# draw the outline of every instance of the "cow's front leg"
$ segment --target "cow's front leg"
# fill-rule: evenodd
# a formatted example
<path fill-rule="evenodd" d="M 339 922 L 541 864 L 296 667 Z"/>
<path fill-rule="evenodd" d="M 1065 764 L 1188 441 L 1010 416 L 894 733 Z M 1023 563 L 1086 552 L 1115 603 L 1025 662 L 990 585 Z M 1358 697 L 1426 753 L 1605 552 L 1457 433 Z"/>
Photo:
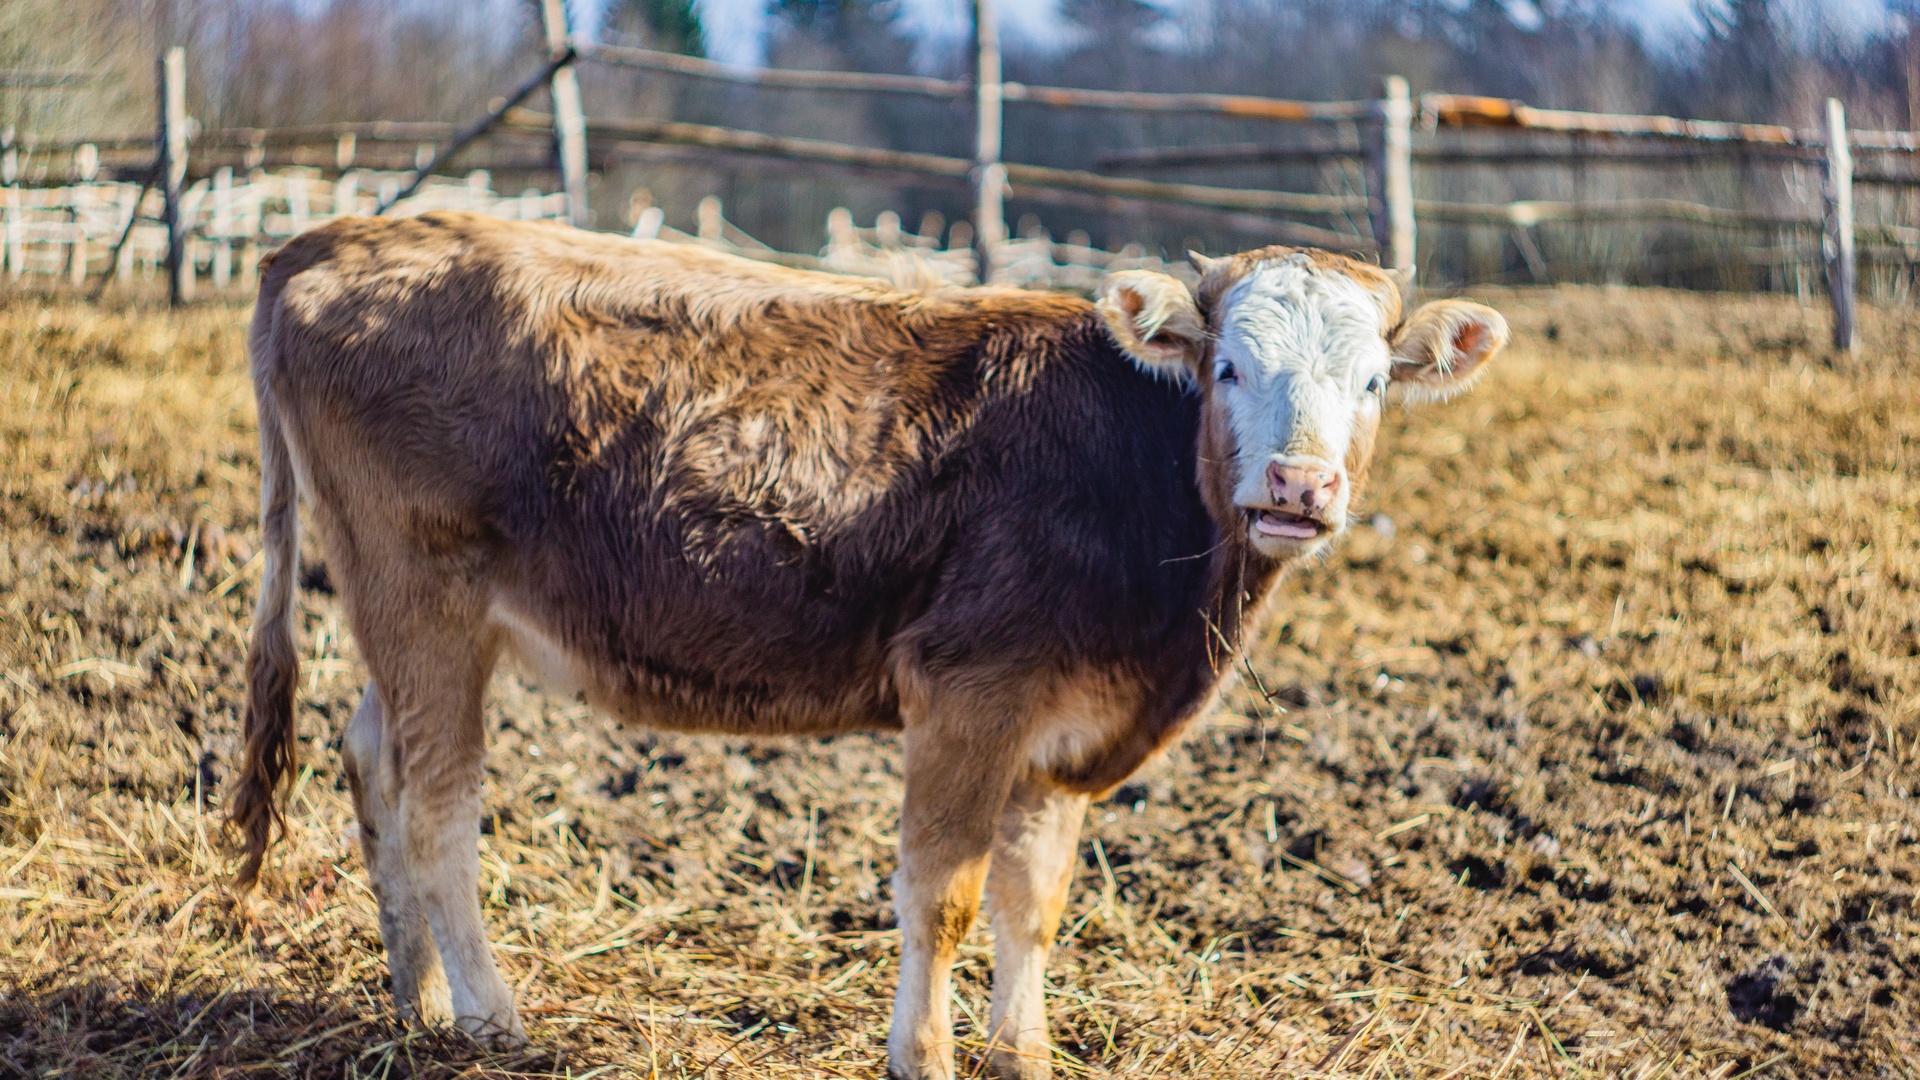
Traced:
<path fill-rule="evenodd" d="M 1089 800 L 1088 795 L 1063 790 L 1038 777 L 1028 776 L 1015 786 L 1000 820 L 987 887 L 995 951 L 990 1030 L 989 1065 L 996 1075 L 1014 1080 L 1043 1080 L 1051 1074 L 1049 1041 L 1044 999 L 1044 979 L 1047 959 L 1072 883 L 1080 832 Z"/>
<path fill-rule="evenodd" d="M 949 1080 L 954 1076 L 953 1039 L 949 1011 L 950 972 L 957 948 L 977 914 L 999 816 L 1012 781 L 1012 753 L 996 747 L 995 735 L 1004 732 L 1008 717 L 949 701 L 935 703 L 924 716 L 909 719 L 903 738 L 906 780 L 901 819 L 900 866 L 894 878 L 894 901 L 902 938 L 899 983 L 888 1043 L 889 1075 L 899 1080 Z"/>

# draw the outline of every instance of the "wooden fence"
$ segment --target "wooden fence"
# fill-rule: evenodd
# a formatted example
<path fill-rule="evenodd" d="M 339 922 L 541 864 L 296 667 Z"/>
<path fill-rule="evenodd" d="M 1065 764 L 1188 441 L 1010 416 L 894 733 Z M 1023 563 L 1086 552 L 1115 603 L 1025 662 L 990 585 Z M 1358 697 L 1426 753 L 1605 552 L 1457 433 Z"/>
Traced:
<path fill-rule="evenodd" d="M 161 64 L 159 133 L 151 139 L 0 143 L 10 232 L 46 237 L 61 227 L 88 246 L 66 257 L 67 273 L 84 273 L 101 241 L 97 223 L 120 221 L 138 266 L 158 243 L 141 220 L 145 185 L 158 189 L 167 268 L 179 291 L 203 265 L 214 277 L 231 210 L 216 221 L 207 207 L 214 191 L 258 191 L 261 206 L 274 200 L 271 165 L 298 165 L 348 175 L 370 160 L 385 167 L 375 213 L 415 208 L 413 193 L 448 189 L 432 177 L 484 140 L 490 165 L 558 171 L 565 218 L 588 226 L 588 165 L 632 150 L 694 161 L 762 161 L 970 188 L 973 208 L 964 243 L 926 244 L 924 235 L 901 233 L 857 259 L 830 215 L 828 244 L 819 255 L 784 253 L 704 229 L 686 238 L 792 263 L 868 271 L 904 253 L 918 258 L 921 273 L 1078 288 L 1116 263 L 1158 260 L 1008 233 L 1004 207 L 1009 198 L 1109 210 L 1159 206 L 1218 216 L 1232 227 L 1283 240 L 1369 254 L 1398 269 L 1417 266 L 1420 222 L 1507 227 L 1530 266 L 1538 257 L 1530 231 L 1547 222 L 1649 223 L 1820 239 L 1838 349 L 1857 349 L 1853 313 L 1857 258 L 1906 266 L 1920 264 L 1920 227 L 1855 223 L 1854 187 L 1920 188 L 1920 142 L 1912 132 L 1849 130 L 1841 102 L 1829 101 L 1820 129 L 1552 110 L 1500 99 L 1444 94 L 1411 95 L 1404 79 L 1388 78 L 1378 100 L 1311 102 L 1238 95 L 1112 91 L 1029 85 L 1002 79 L 991 0 L 975 0 L 978 47 L 973 78 L 959 80 L 875 73 L 740 68 L 694 57 L 580 40 L 569 34 L 562 0 L 542 0 L 548 53 L 544 67 L 467 126 L 385 123 L 193 133 L 184 108 L 184 55 L 174 49 Z M 909 152 L 684 122 L 586 115 L 575 69 L 586 63 L 773 90 L 913 96 L 973 105 L 976 136 L 972 158 Z M 1596 163 L 1653 170 L 1729 157 L 1818 170 L 1818 197 L 1761 210 L 1663 197 L 1478 202 L 1416 197 L 1415 173 L 1468 166 Z M 1203 116 L 1305 127 L 1308 140 L 1139 150 L 1109 155 L 1093 171 L 1002 161 L 1003 112 L 1008 103 L 1053 108 Z M 1343 191 L 1289 191 L 1175 182 L 1135 174 L 1196 165 L 1337 163 L 1358 162 L 1360 183 Z M 143 188 L 77 195 L 60 205 L 28 205 L 22 160 L 49 163 L 64 153 L 72 175 L 108 169 Z M 1558 140 L 1550 145 L 1486 146 L 1470 142 L 1480 133 L 1501 131 Z M 207 174 L 225 168 L 268 179 L 221 188 Z M 523 101 L 546 88 L 552 111 L 528 110 Z M 187 188 L 189 146 L 203 180 Z M 22 255 L 24 269 L 49 261 Z M 279 234 L 255 229 L 256 244 Z"/>
<path fill-rule="evenodd" d="M 183 299 L 192 297 L 198 280 L 223 288 L 234 280 L 251 281 L 260 255 L 310 227 L 347 215 L 372 213 L 412 178 L 410 173 L 353 170 L 329 180 L 310 168 L 240 174 L 224 167 L 182 188 L 176 209 L 169 215 L 164 192 L 136 182 L 95 179 L 50 187 L 0 186 L 0 264 L 9 280 L 32 274 L 64 276 L 78 286 L 94 275 L 100 280 L 150 278 L 169 271 L 178 236 L 178 271 L 174 277 Z M 396 208 L 402 214 L 454 208 L 514 219 L 565 219 L 566 195 L 528 191 L 516 197 L 495 193 L 486 171 L 475 171 L 462 180 L 432 179 Z"/>

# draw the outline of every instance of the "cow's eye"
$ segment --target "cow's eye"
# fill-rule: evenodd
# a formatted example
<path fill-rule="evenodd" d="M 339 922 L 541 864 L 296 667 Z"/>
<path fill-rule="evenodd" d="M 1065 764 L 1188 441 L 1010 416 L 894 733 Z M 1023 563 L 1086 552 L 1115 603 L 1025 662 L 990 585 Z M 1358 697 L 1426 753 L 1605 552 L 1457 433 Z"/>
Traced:
<path fill-rule="evenodd" d="M 1216 368 L 1215 383 L 1237 383 L 1237 371 L 1231 362 L 1223 361 Z"/>
<path fill-rule="evenodd" d="M 1376 396 L 1384 395 L 1387 389 L 1389 380 L 1387 376 L 1383 374 L 1374 377 L 1367 386 L 1367 392 Z"/>

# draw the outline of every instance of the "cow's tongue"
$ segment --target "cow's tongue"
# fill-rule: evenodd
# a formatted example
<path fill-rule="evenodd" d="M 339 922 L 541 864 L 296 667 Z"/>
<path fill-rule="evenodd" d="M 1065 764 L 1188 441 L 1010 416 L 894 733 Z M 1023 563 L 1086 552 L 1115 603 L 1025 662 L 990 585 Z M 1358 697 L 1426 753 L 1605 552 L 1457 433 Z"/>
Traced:
<path fill-rule="evenodd" d="M 1256 530 L 1262 534 L 1297 539 L 1310 539 L 1319 535 L 1320 530 L 1318 526 L 1304 519 L 1293 517 L 1285 517 L 1264 511 L 1256 517 L 1254 524 Z"/>

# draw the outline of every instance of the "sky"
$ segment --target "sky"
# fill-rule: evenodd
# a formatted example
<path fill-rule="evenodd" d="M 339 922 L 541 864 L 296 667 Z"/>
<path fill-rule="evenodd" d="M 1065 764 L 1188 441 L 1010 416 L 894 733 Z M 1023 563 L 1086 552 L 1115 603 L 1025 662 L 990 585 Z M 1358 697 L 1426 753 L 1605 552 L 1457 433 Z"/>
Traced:
<path fill-rule="evenodd" d="M 765 0 L 696 0 L 709 56 L 726 62 L 758 64 L 763 57 L 762 44 L 767 21 Z M 971 0 L 902 0 L 902 19 L 912 35 L 935 46 L 966 37 L 971 20 Z M 1062 40 L 1071 30 L 1059 13 L 1058 0 L 1001 0 L 998 10 L 1002 32 L 1036 44 Z"/>
<path fill-rule="evenodd" d="M 696 0 L 709 56 L 725 62 L 754 65 L 763 62 L 768 0 Z M 1890 18 L 1885 0 L 1784 0 L 1789 24 L 1805 28 L 1823 24 L 1844 35 L 1869 34 L 1885 26 Z M 1072 29 L 1060 15 L 1059 0 L 1000 0 L 998 7 L 1002 31 L 1008 38 L 1039 46 L 1063 44 L 1071 38 Z M 911 35 L 936 48 L 958 43 L 967 35 L 972 0 L 900 0 L 903 20 Z M 1641 26 L 1649 41 L 1676 40 L 1699 29 L 1696 0 L 1614 0 L 1618 10 Z M 592 26 L 607 0 L 568 0 L 577 23 Z M 1521 25 L 1539 17 L 1530 0 L 1503 0 Z M 1204 0 L 1149 0 L 1171 14 Z"/>

